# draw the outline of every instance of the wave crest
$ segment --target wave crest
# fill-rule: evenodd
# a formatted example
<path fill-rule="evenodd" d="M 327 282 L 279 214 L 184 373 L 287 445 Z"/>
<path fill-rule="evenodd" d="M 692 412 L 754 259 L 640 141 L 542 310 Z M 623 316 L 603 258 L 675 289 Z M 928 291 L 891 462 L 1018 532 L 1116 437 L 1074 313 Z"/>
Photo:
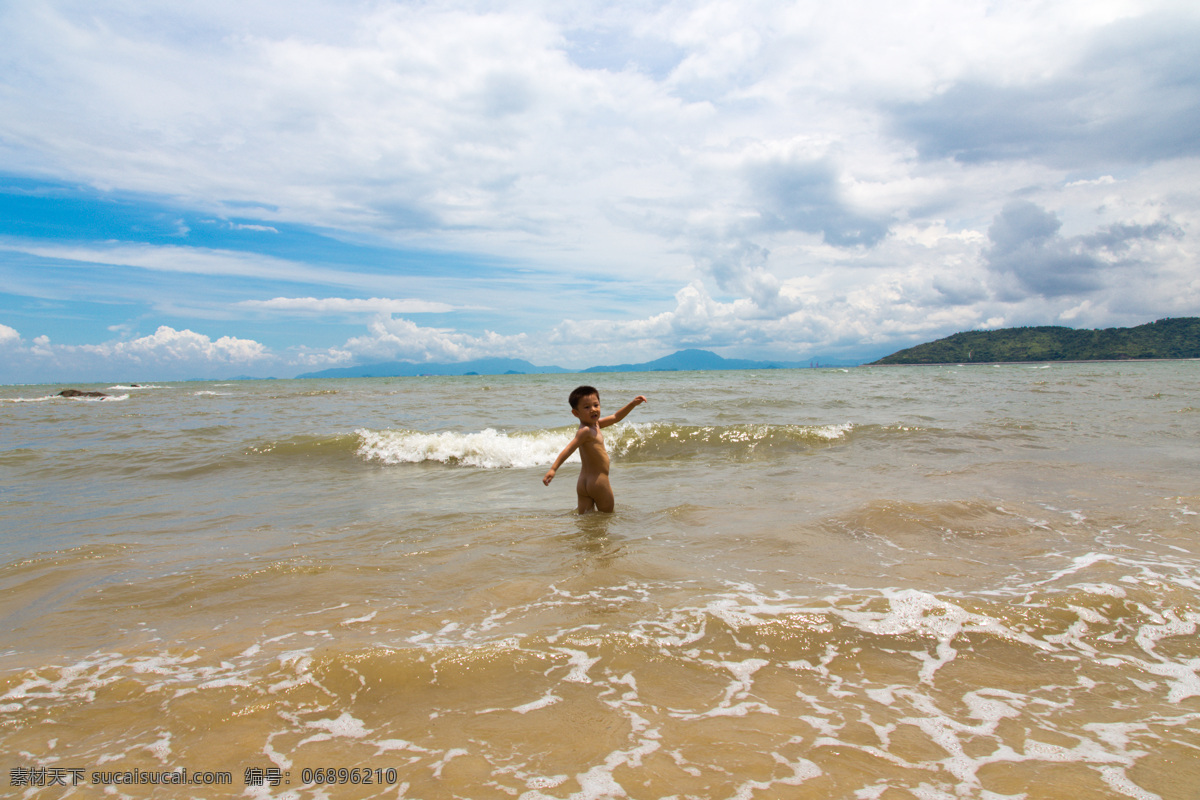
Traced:
<path fill-rule="evenodd" d="M 429 433 L 407 430 L 374 432 L 366 430 L 355 431 L 359 438 L 358 454 L 364 458 L 390 465 L 406 463 L 439 462 L 446 464 L 486 468 L 512 468 L 531 467 L 551 464 L 568 440 L 561 432 L 541 432 L 529 434 L 506 434 L 490 428 L 480 432 L 468 433 L 449 432 Z"/>
<path fill-rule="evenodd" d="M 853 428 L 853 424 L 807 426 L 803 425 L 731 425 L 690 426 L 656 423 L 641 423 L 617 428 L 606 436 L 611 454 L 643 460 L 697 456 L 721 455 L 735 459 L 751 459 L 758 451 L 802 450 L 844 438 Z"/>
<path fill-rule="evenodd" d="M 605 431 L 606 446 L 612 456 L 634 461 L 721 456 L 734 459 L 751 459 L 758 451 L 801 450 L 843 438 L 853 428 L 851 424 L 816 426 L 786 425 L 690 426 L 655 423 L 615 426 Z M 570 439 L 571 431 L 562 429 L 522 433 L 503 433 L 490 428 L 479 432 L 451 432 L 429 433 L 411 430 L 373 431 L 362 429 L 355 432 L 359 440 L 357 452 L 360 457 L 388 465 L 431 462 L 488 469 L 537 467 L 550 465 Z M 574 453 L 568 461 L 579 461 Z"/>

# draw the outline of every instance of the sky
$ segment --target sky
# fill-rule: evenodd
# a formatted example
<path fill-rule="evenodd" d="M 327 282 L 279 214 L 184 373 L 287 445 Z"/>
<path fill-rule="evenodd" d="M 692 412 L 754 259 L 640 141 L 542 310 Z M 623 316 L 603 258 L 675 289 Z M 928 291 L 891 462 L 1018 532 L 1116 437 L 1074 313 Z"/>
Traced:
<path fill-rule="evenodd" d="M 0 383 L 218 379 L 242 375 L 286 377 L 321 369 L 392 361 L 451 362 L 498 356 L 572 368 L 650 360 L 690 347 L 734 358 L 867 360 L 963 330 L 1032 325 L 1104 329 L 1200 313 L 1200 6 L 1192 2 L 1097 0 L 760 2 L 756 0 L 409 2 L 378 0 L 209 0 L 197 4 L 134 0 L 0 0 L 0 351 Z"/>

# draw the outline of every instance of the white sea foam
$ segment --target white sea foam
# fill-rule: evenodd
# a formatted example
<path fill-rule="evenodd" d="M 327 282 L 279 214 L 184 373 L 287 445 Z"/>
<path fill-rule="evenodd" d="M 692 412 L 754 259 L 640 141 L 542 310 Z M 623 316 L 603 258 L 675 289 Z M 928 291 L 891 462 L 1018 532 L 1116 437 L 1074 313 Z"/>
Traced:
<path fill-rule="evenodd" d="M 81 402 L 116 402 L 128 400 L 130 396 L 128 393 L 120 395 L 107 395 L 100 397 L 64 397 L 59 394 L 41 396 L 29 397 L 3 398 L 3 402 L 20 403 L 36 403 L 59 400 L 67 400 Z"/>
<path fill-rule="evenodd" d="M 305 722 L 306 727 L 325 731 L 325 733 L 313 736 L 307 741 L 317 741 L 334 737 L 363 738 L 370 732 L 362 721 L 352 716 L 348 712 L 344 712 L 335 719 L 319 719 Z"/>
<path fill-rule="evenodd" d="M 523 435 L 511 435 L 488 428 L 478 433 L 421 433 L 413 431 L 355 431 L 359 438 L 359 455 L 370 460 L 390 464 L 437 462 L 445 464 L 457 464 L 488 469 L 534 467 L 552 463 L 567 441 L 562 433 L 546 433 Z M 578 454 L 571 459 L 578 462 Z"/>
<path fill-rule="evenodd" d="M 584 651 L 561 647 L 556 647 L 558 651 L 568 655 L 568 663 L 571 668 L 564 680 L 574 683 L 592 683 L 591 679 L 588 675 L 588 671 L 599 661 L 599 657 L 591 657 Z"/>
<path fill-rule="evenodd" d="M 367 459 L 389 464 L 435 462 L 484 468 L 517 468 L 550 465 L 569 439 L 561 431 L 511 435 L 491 429 L 473 433 L 444 432 L 438 433 L 425 433 L 404 430 L 378 432 L 360 429 L 356 431 L 360 441 L 358 454 Z M 579 456 L 575 453 L 570 460 L 577 461 Z"/>
<path fill-rule="evenodd" d="M 1119 599 L 1126 597 L 1127 593 L 1124 588 L 1110 584 L 1100 584 L 1082 583 L 1080 584 L 1075 584 L 1074 588 L 1091 594 L 1114 597 Z"/>
<path fill-rule="evenodd" d="M 764 781 L 751 780 L 741 785 L 735 792 L 733 796 L 736 800 L 752 800 L 758 790 L 768 790 L 776 784 L 794 786 L 822 775 L 822 770 L 815 764 L 807 759 L 801 758 L 792 763 L 778 754 L 772 753 L 773 757 L 776 762 L 793 770 L 792 775 L 772 780 Z"/>
<path fill-rule="evenodd" d="M 546 694 L 534 701 L 515 707 L 511 710 L 522 715 L 537 710 L 556 704 L 562 701 L 562 697 L 551 692 L 547 692 Z"/>
<path fill-rule="evenodd" d="M 1113 555 L 1092 552 L 1073 558 L 1070 566 L 1056 572 L 1049 577 L 1040 582 L 1043 583 L 1051 583 L 1063 577 L 1088 568 L 1098 563 L 1108 561 L 1115 561 L 1116 559 Z"/>
<path fill-rule="evenodd" d="M 1016 742 L 1002 732 L 1006 719 L 1053 731 L 1074 705 L 1073 693 L 1090 691 L 1098 683 L 1082 674 L 1074 686 L 1042 686 L 1029 691 L 978 687 L 950 697 L 930 690 L 938 669 L 954 657 L 960 634 L 995 633 L 1007 642 L 1065 654 L 1094 653 L 1085 626 L 1036 640 L 1021 631 L 1019 622 L 1004 623 L 927 592 L 887 590 L 866 596 L 849 590 L 818 599 L 737 582 L 718 593 L 650 613 L 617 632 L 589 621 L 562 627 L 545 637 L 495 637 L 508 622 L 554 610 L 621 608 L 652 601 L 661 585 L 636 581 L 574 592 L 555 587 L 524 605 L 474 620 L 439 621 L 412 639 L 437 640 L 443 664 L 452 669 L 465 651 L 487 646 L 497 659 L 518 649 L 555 662 L 519 704 L 475 712 L 546 715 L 551 724 L 587 696 L 622 720 L 624 734 L 608 751 L 573 769 L 580 798 L 632 797 L 635 787 L 625 781 L 651 756 L 671 759 L 688 776 L 711 774 L 711 765 L 695 757 L 679 734 L 693 725 L 723 725 L 735 719 L 797 719 L 815 733 L 775 739 L 764 754 L 777 765 L 769 773 L 731 781 L 721 796 L 755 798 L 820 777 L 822 769 L 801 755 L 826 747 L 854 749 L 909 775 L 931 775 L 930 782 L 902 787 L 919 797 L 988 796 L 983 769 L 991 764 L 1072 763 L 1090 767 L 1117 795 L 1153 798 L 1128 775 L 1157 734 L 1147 723 L 1089 723 L 1048 745 L 1031 736 Z M 360 742 L 378 754 L 407 752 L 404 777 L 438 776 L 467 751 L 461 742 L 397 739 L 394 727 L 368 728 L 351 695 L 331 693 L 314 678 L 314 648 L 262 652 L 290 637 L 323 638 L 324 630 L 264 639 L 225 661 L 206 662 L 197 655 L 97 655 L 54 673 L 31 675 L 0 699 L 5 707 L 19 712 L 27 701 L 45 702 L 56 695 L 84 701 L 105 685 L 134 675 L 152 678 L 148 693 L 169 686 L 274 698 L 287 729 L 271 734 L 261 752 L 286 769 L 292 760 L 276 751 L 275 736 L 296 746 Z M 833 640 L 814 651 L 807 661 L 782 661 L 768 649 L 745 658 L 711 646 L 729 635 L 739 640 L 802 621 L 802 630 L 815 630 L 814 619 L 895 640 L 893 646 L 916 658 L 911 673 L 922 680 L 875 684 L 838 663 L 852 654 Z M 686 709 L 660 705 L 654 680 L 642 691 L 636 674 L 612 663 L 614 636 L 725 683 L 724 691 Z M 1188 698 L 1198 663 L 1167 662 L 1154 651 L 1167 638 L 1194 635 L 1200 616 L 1185 610 L 1143 611 L 1149 616 L 1134 639 L 1146 656 L 1137 660 L 1121 653 L 1120 663 L 1171 682 L 1171 703 Z M 544 799 L 568 777 L 538 775 L 534 763 L 483 748 L 469 751 L 491 762 L 494 779 L 516 780 L 515 796 Z M 888 744 L 900 728 L 938 748 L 922 759 L 898 755 Z M 305 707 L 288 701 L 288 689 L 308 684 L 329 701 Z M 152 742 L 169 756 L 174 743 L 164 731 L 154 731 L 126 744 L 130 751 Z M 875 730 L 877 744 L 843 735 L 849 718 Z M 1098 623 L 1098 610 L 1065 603 L 1083 622 Z M 1191 725 L 1196 715 L 1181 707 L 1175 720 L 1158 719 L 1154 724 Z M 912 634 L 936 639 L 936 653 L 925 644 L 909 646 Z M 874 785 L 864 784 L 852 797 L 879 797 Z M 1163 693 L 1161 682 L 1140 691 Z M 245 680 L 261 668 L 268 674 Z"/>
<path fill-rule="evenodd" d="M 166 763 L 172 751 L 171 744 L 172 734 L 168 731 L 163 731 L 160 738 L 154 742 L 145 746 L 145 749 L 161 762 Z"/>
<path fill-rule="evenodd" d="M 443 770 L 448 763 L 455 758 L 469 755 L 469 751 L 461 748 L 453 748 L 445 752 L 441 760 L 433 765 L 433 769 L 432 773 L 435 778 L 440 779 Z"/>
<path fill-rule="evenodd" d="M 358 454 L 363 458 L 389 464 L 434 462 L 481 468 L 520 468 L 550 465 L 570 439 L 570 430 L 556 430 L 521 433 L 503 433 L 490 428 L 477 432 L 450 432 L 428 433 L 409 430 L 387 431 L 355 430 L 359 440 Z M 707 446 L 744 447 L 748 453 L 764 442 L 775 440 L 810 441 L 833 441 L 844 438 L 854 427 L 852 423 L 811 426 L 711 426 L 689 427 L 651 423 L 618 425 L 605 433 L 611 456 L 622 457 L 642 452 L 655 453 L 657 448 L 682 443 L 698 449 Z M 578 453 L 573 453 L 567 461 L 578 462 Z"/>
<path fill-rule="evenodd" d="M 728 671 L 733 677 L 732 681 L 727 685 L 723 697 L 715 707 L 699 713 L 672 713 L 674 717 L 686 720 L 700 719 L 706 717 L 743 717 L 753 713 L 761 713 L 771 715 L 779 715 L 777 710 L 762 702 L 748 700 L 752 688 L 753 676 L 757 671 L 769 665 L 770 661 L 763 659 L 750 659 L 740 662 L 703 662 Z"/>
<path fill-rule="evenodd" d="M 424 748 L 418 746 L 410 741 L 402 739 L 385 739 L 373 741 L 373 745 L 377 748 L 377 755 L 387 752 L 402 751 L 409 751 L 423 753 L 429 751 Z"/>
<path fill-rule="evenodd" d="M 830 440 L 834 440 L 842 438 L 854 428 L 853 423 L 847 422 L 848 423 L 826 425 L 822 426 L 806 426 L 806 430 L 818 437 Z"/>

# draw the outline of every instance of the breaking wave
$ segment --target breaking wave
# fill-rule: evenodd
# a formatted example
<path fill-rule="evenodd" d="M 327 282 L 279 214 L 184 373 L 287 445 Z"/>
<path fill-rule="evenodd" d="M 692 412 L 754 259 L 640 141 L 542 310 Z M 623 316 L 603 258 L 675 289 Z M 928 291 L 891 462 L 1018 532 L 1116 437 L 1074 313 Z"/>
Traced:
<path fill-rule="evenodd" d="M 850 424 L 816 426 L 782 425 L 689 426 L 653 423 L 613 427 L 605 431 L 606 444 L 612 456 L 628 460 L 647 461 L 684 458 L 722 457 L 732 460 L 750 460 L 760 451 L 801 450 L 843 439 L 854 427 Z M 524 433 L 507 433 L 489 429 L 470 433 L 450 432 L 428 433 L 413 430 L 375 431 L 361 429 L 355 432 L 359 439 L 358 454 L 365 459 L 389 465 L 431 462 L 488 469 L 544 466 L 551 464 L 569 440 L 570 430 L 562 429 Z M 570 460 L 577 461 L 579 455 L 573 454 Z"/>

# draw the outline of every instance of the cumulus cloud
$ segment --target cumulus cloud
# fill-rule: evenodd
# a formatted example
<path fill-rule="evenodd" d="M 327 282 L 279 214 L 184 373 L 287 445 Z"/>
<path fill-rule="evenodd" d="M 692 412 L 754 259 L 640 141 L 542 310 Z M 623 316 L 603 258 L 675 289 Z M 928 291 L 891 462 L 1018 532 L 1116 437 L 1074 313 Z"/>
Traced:
<path fill-rule="evenodd" d="M 280 365 L 279 360 L 262 344 L 253 340 L 227 336 L 215 338 L 189 330 L 177 330 L 168 326 L 160 326 L 153 334 L 126 340 L 119 340 L 96 344 L 75 345 L 57 344 L 45 335 L 36 337 L 27 345 L 9 349 L 0 363 L 0 377 L 15 382 L 27 382 L 31 380 L 63 379 L 92 381 L 134 378 L 144 375 L 167 379 L 230 377 L 230 370 L 272 368 Z"/>
<path fill-rule="evenodd" d="M 14 328 L 0 323 L 0 346 L 7 345 L 14 343 L 19 342 L 21 338 L 19 333 Z"/>
<path fill-rule="evenodd" d="M 683 347 L 699 347 L 734 353 L 797 360 L 816 355 L 853 357 L 853 353 L 865 351 L 882 355 L 880 343 L 891 337 L 917 334 L 954 321 L 959 324 L 976 319 L 974 308 L 932 312 L 913 301 L 926 289 L 918 275 L 899 275 L 857 288 L 834 299 L 820 299 L 801 285 L 790 283 L 780 286 L 780 294 L 789 304 L 788 309 L 768 316 L 755 302 L 744 298 L 723 302 L 712 297 L 701 282 L 693 282 L 676 293 L 675 308 L 644 319 L 615 321 L 591 320 L 567 320 L 555 327 L 552 339 L 573 361 L 591 364 L 601 360 L 628 360 L 632 351 L 640 356 L 663 355 L 657 343 L 667 339 Z"/>
<path fill-rule="evenodd" d="M 176 330 L 168 326 L 160 326 L 154 334 L 126 341 L 120 341 L 98 345 L 82 345 L 69 348 L 77 351 L 136 363 L 162 361 L 173 363 L 181 361 L 215 364 L 248 364 L 263 359 L 267 354 L 266 348 L 256 341 L 226 336 L 214 340 L 207 336 L 188 330 Z"/>
<path fill-rule="evenodd" d="M 368 335 L 350 338 L 342 349 L 354 354 L 360 361 L 402 360 L 420 362 L 456 362 L 491 356 L 518 357 L 525 355 L 526 334 L 504 336 L 487 330 L 482 336 L 475 336 L 448 328 L 423 327 L 409 320 L 380 314 L 368 324 Z"/>
<path fill-rule="evenodd" d="M 769 251 L 747 239 L 722 239 L 705 243 L 695 243 L 696 265 L 705 273 L 713 278 L 720 289 L 736 296 L 745 296 L 766 313 L 778 313 L 780 304 L 780 283 L 777 277 L 770 272 L 768 267 Z"/>

